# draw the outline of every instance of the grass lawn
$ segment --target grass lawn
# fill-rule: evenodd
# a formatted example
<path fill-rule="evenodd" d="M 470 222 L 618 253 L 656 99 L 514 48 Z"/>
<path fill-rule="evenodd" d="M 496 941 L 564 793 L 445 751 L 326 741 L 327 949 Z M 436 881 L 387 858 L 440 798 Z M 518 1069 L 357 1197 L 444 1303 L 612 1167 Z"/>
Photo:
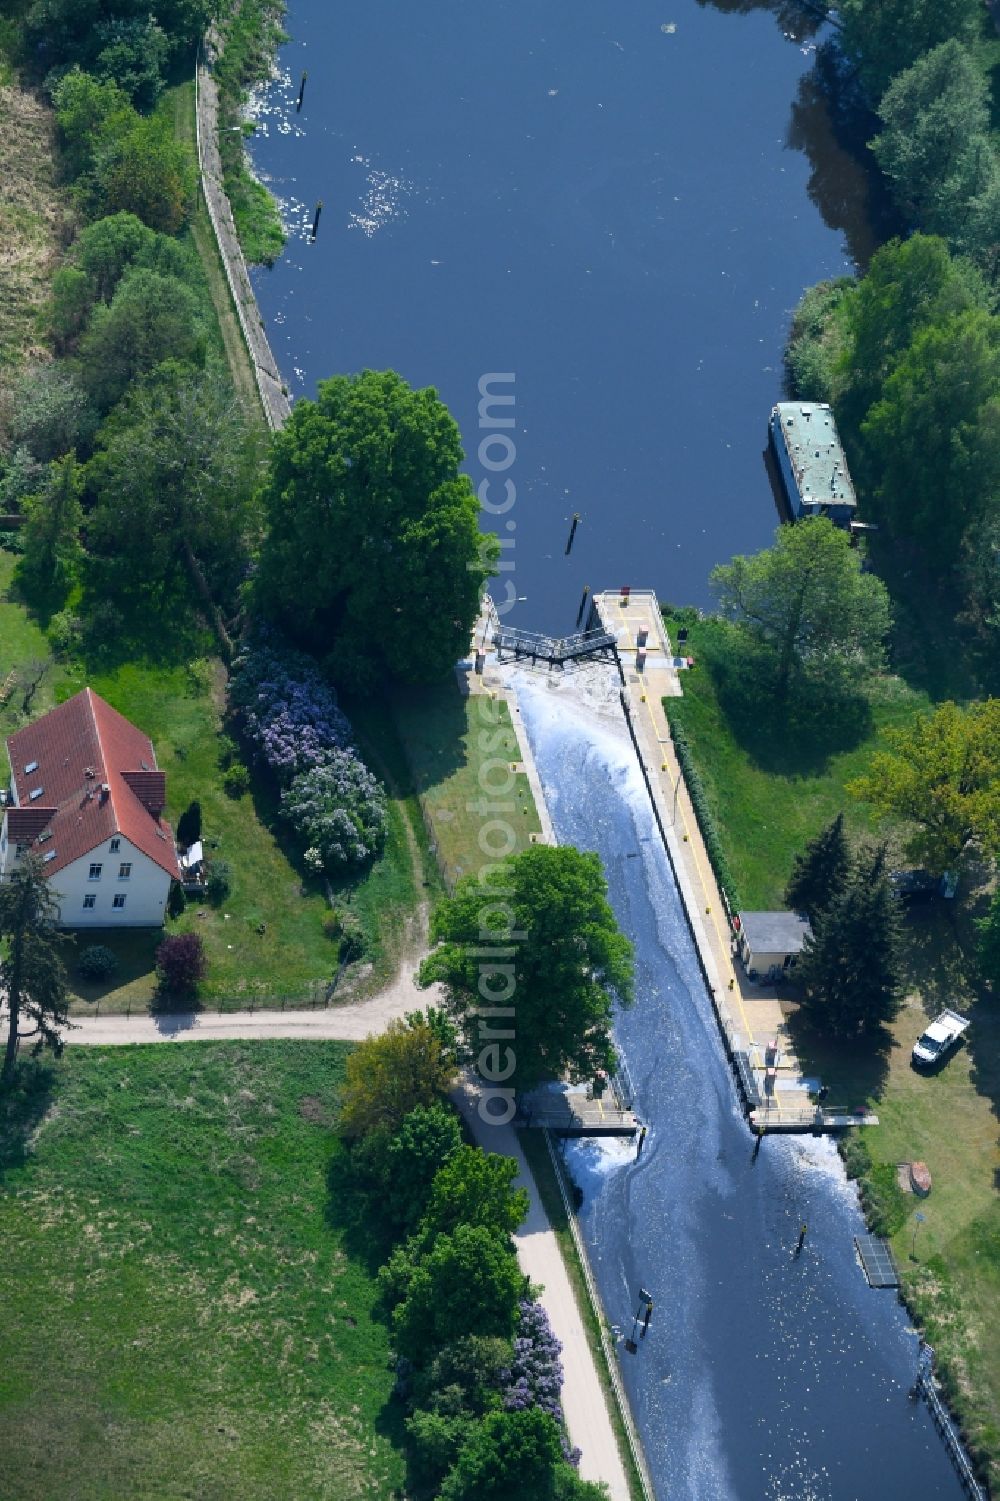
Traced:
<path fill-rule="evenodd" d="M 812 744 L 799 747 L 779 724 L 772 724 L 767 706 L 761 708 L 760 723 L 749 740 L 737 738 L 723 709 L 711 674 L 700 655 L 713 645 L 714 622 L 704 621 L 689 627 L 689 650 L 697 665 L 683 675 L 683 698 L 665 700 L 671 722 L 682 726 L 702 776 L 742 907 L 753 910 L 782 907 L 782 896 L 795 856 L 820 829 L 842 810 L 850 827 L 858 833 L 870 829 L 868 808 L 845 793 L 845 784 L 864 771 L 881 730 L 907 722 L 929 706 L 927 697 L 910 689 L 900 678 L 887 676 L 875 684 L 869 699 L 871 718 L 863 738 L 825 755 Z M 667 631 L 676 631 L 667 617 Z"/>
<path fill-rule="evenodd" d="M 13 1501 L 181 1498 L 391 1498 L 403 1481 L 385 1328 L 371 1318 L 375 1291 L 371 1274 L 347 1252 L 331 1209 L 342 1150 L 331 1129 L 347 1046 L 335 1042 L 256 1042 L 69 1051 L 58 1064 L 27 1067 L 37 1091 L 0 1102 L 0 1239 L 4 1246 L 4 1317 L 0 1326 L 0 1448 L 4 1456 L 3 1495 Z"/>
<path fill-rule="evenodd" d="M 223 666 L 211 658 L 183 666 L 140 661 L 90 673 L 53 661 L 45 633 L 8 591 L 16 559 L 0 551 L 0 684 L 11 670 L 33 660 L 49 662 L 26 718 L 35 718 L 88 683 L 150 736 L 167 777 L 167 816 L 173 823 L 193 798 L 202 803 L 203 835 L 210 854 L 229 864 L 233 889 L 221 907 L 191 904 L 169 931 L 195 930 L 203 937 L 210 962 L 202 997 L 210 1005 L 268 1004 L 283 997 L 302 1001 L 322 992 L 338 970 L 337 946 L 322 930 L 329 908 L 323 888 L 305 872 L 278 816 L 274 786 L 260 777 L 240 799 L 224 793 L 217 752 L 224 696 Z M 394 971 L 420 897 L 426 846 L 410 787 L 397 787 L 390 799 L 390 834 L 384 857 L 360 877 L 334 884 L 334 902 L 356 913 L 369 943 L 364 963 L 347 970 L 342 982 L 345 995 L 376 987 Z M 92 941 L 106 943 L 119 954 L 119 970 L 102 986 L 74 982 L 78 1003 L 119 1010 L 145 1006 L 154 994 L 153 954 L 161 932 L 79 933 L 77 949 Z M 372 711 L 357 718 L 358 733 L 373 764 L 405 776 L 407 767 L 389 715 Z M 0 713 L 0 735 L 24 723 L 21 688 L 17 686 Z"/>
<path fill-rule="evenodd" d="M 302 1000 L 321 990 L 337 971 L 337 949 L 322 928 L 329 909 L 322 886 L 302 870 L 278 815 L 276 789 L 262 777 L 255 780 L 250 792 L 234 800 L 224 793 L 217 755 L 224 687 L 221 664 L 205 660 L 184 668 L 133 663 L 90 679 L 93 688 L 152 737 L 160 766 L 167 772 L 168 817 L 173 823 L 193 798 L 201 803 L 203 836 L 209 853 L 230 865 L 232 893 L 218 908 L 193 902 L 179 919 L 168 924 L 170 931 L 196 931 L 204 938 L 210 971 L 201 993 L 207 1003 L 239 1006 L 283 997 Z M 397 797 L 390 807 L 390 834 L 384 857 L 360 877 L 334 885 L 335 902 L 357 913 L 369 941 L 367 983 L 376 984 L 392 972 L 417 895 L 405 804 Z M 136 973 L 136 960 L 143 950 L 143 935 L 121 935 L 122 966 L 107 988 L 80 987 L 80 996 L 120 1008 L 151 997 L 155 978 Z"/>
<path fill-rule="evenodd" d="M 541 828 L 527 776 L 517 771 L 512 789 L 494 798 L 486 793 L 486 801 L 509 803 L 512 809 L 498 816 L 482 810 L 484 793 L 480 778 L 485 763 L 497 760 L 508 765 L 520 762 L 521 752 L 506 703 L 497 699 L 462 695 L 456 680 L 451 678 L 437 686 L 399 694 L 394 704 L 395 716 L 423 814 L 446 883 L 450 889 L 464 875 L 477 873 L 483 864 L 497 857 L 484 853 L 478 840 L 490 818 L 500 816 L 513 828 L 516 841 L 512 854 L 526 848 Z M 486 769 L 487 784 L 502 785 L 502 771 L 495 767 Z"/>

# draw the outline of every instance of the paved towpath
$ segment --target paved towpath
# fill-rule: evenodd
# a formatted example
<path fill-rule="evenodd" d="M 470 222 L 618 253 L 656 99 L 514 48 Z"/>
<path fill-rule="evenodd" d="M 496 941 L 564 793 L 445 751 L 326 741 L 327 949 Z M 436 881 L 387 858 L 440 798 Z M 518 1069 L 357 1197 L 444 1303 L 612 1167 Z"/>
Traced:
<path fill-rule="evenodd" d="M 562 1402 L 570 1442 L 581 1449 L 580 1474 L 585 1480 L 606 1482 L 613 1501 L 629 1501 L 630 1492 L 602 1384 L 598 1376 L 589 1340 L 555 1233 L 551 1227 L 526 1162 L 516 1131 L 509 1125 L 486 1124 L 477 1112 L 478 1098 L 474 1083 L 468 1079 L 452 1096 L 482 1149 L 514 1158 L 520 1168 L 517 1186 L 527 1188 L 530 1201 L 529 1213 L 514 1237 L 522 1269 L 532 1282 L 543 1286 L 541 1301 L 563 1349 L 564 1384 L 562 1390 Z"/>

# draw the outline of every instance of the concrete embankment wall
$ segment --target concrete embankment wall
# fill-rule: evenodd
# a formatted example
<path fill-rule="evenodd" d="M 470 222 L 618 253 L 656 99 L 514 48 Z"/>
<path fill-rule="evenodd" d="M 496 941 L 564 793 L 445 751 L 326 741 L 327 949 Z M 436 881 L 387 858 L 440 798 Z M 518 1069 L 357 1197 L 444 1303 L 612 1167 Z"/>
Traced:
<path fill-rule="evenodd" d="M 196 69 L 196 129 L 201 186 L 224 268 L 230 292 L 250 358 L 265 418 L 272 431 L 280 430 L 290 414 L 291 406 L 267 338 L 236 231 L 230 204 L 223 185 L 223 173 L 218 144 L 218 88 L 212 69 L 221 49 L 220 35 L 212 28 L 200 49 Z"/>

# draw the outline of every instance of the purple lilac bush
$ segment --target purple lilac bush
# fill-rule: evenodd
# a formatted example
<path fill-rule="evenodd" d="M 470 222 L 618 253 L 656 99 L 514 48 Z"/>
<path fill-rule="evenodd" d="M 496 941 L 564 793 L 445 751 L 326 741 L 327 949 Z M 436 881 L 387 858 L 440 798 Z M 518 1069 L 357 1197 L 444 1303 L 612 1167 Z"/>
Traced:
<path fill-rule="evenodd" d="M 281 809 L 306 844 L 306 861 L 315 869 L 335 871 L 362 864 L 380 853 L 384 845 L 388 829 L 386 798 L 382 786 L 352 750 L 331 749 L 313 766 L 294 777 L 281 796 Z"/>
<path fill-rule="evenodd" d="M 230 703 L 248 740 L 276 778 L 286 787 L 296 775 L 319 764 L 330 750 L 347 748 L 352 740 L 351 725 L 338 706 L 335 694 L 309 657 L 285 647 L 276 636 L 259 636 L 234 661 L 229 690 Z"/>
<path fill-rule="evenodd" d="M 503 1402 L 506 1409 L 516 1411 L 536 1406 L 554 1418 L 559 1425 L 562 1436 L 564 1457 L 575 1466 L 579 1463 L 580 1450 L 570 1448 L 566 1439 L 561 1397 L 563 1369 L 560 1357 L 562 1345 L 553 1332 L 546 1312 L 538 1302 L 524 1300 L 520 1302 L 518 1331 L 514 1339 L 514 1354 L 511 1366 L 503 1375 Z"/>

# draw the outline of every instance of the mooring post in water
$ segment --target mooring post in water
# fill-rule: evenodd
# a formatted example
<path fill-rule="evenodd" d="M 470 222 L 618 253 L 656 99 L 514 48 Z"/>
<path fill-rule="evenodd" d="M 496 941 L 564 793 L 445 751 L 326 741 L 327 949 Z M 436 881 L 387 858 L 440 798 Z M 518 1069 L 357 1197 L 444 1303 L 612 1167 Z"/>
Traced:
<path fill-rule="evenodd" d="M 569 555 L 572 547 L 576 532 L 580 519 L 579 513 L 573 513 L 572 521 L 568 539 L 565 550 L 565 555 Z"/>
<path fill-rule="evenodd" d="M 796 1256 L 800 1254 L 804 1245 L 807 1233 L 807 1226 L 806 1222 L 801 1222 L 798 1239 L 795 1251 Z"/>
<path fill-rule="evenodd" d="M 579 630 L 583 618 L 590 592 L 590 586 L 585 584 L 576 620 L 576 626 Z"/>
<path fill-rule="evenodd" d="M 300 87 L 297 100 L 296 113 L 300 112 L 303 106 L 304 94 L 307 78 L 307 72 L 303 71 L 301 78 Z"/>
<path fill-rule="evenodd" d="M 315 241 L 318 231 L 318 227 L 323 206 L 322 200 L 319 200 L 316 206 L 310 239 Z"/>
<path fill-rule="evenodd" d="M 653 1300 L 649 1299 L 646 1304 L 642 1332 L 642 1337 L 645 1338 L 648 1330 L 653 1310 Z"/>

